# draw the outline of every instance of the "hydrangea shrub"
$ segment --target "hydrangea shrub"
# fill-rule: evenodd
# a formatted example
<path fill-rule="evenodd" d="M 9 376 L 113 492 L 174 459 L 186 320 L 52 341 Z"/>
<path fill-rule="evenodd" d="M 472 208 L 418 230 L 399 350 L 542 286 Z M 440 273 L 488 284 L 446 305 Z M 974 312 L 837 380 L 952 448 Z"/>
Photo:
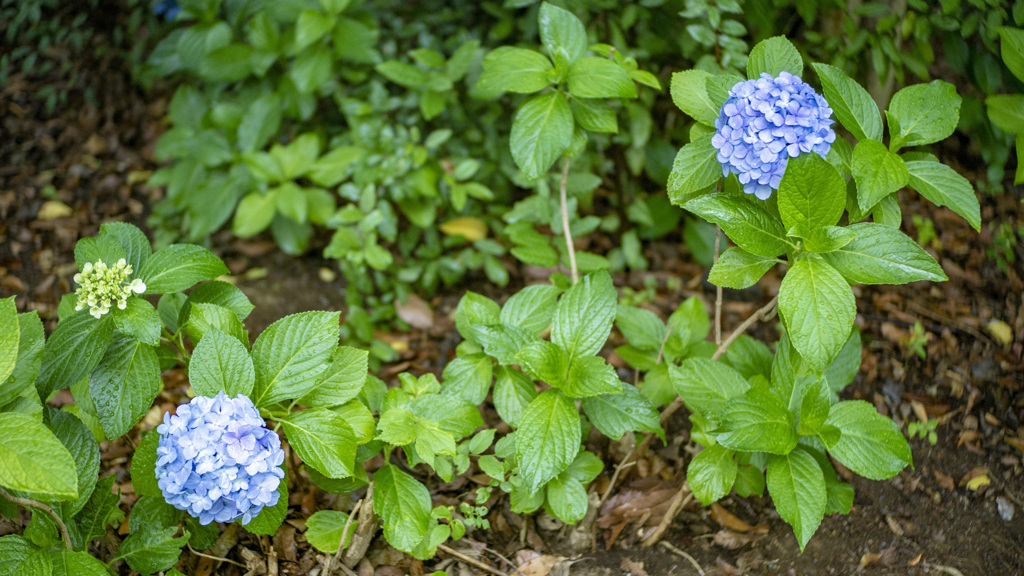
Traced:
<path fill-rule="evenodd" d="M 935 143 L 951 135 L 957 124 L 960 100 L 952 86 L 941 81 L 909 86 L 896 93 L 884 115 L 890 137 L 884 144 L 882 114 L 867 92 L 836 67 L 813 64 L 824 93 L 819 94 L 803 80 L 805 66 L 799 53 L 784 37 L 766 39 L 752 49 L 747 67 L 750 80 L 692 70 L 674 74 L 670 91 L 677 106 L 696 120 L 689 143 L 679 150 L 667 188 L 671 201 L 720 228 L 732 243 L 715 262 L 709 277 L 713 284 L 736 289 L 748 288 L 777 263 L 787 267 L 775 301 L 785 332 L 774 354 L 762 344 L 748 342 L 742 346 L 763 360 L 752 365 L 739 356 L 718 363 L 697 356 L 668 367 L 669 379 L 692 414 L 694 438 L 706 448 L 688 466 L 688 483 L 701 501 L 708 505 L 735 489 L 741 495 L 761 492 L 766 485 L 782 518 L 792 525 L 802 549 L 826 513 L 849 512 L 853 487 L 839 481 L 826 453 L 862 477 L 888 479 L 911 463 L 911 452 L 899 428 L 865 401 L 839 401 L 837 393 L 852 380 L 860 364 L 860 338 L 854 326 L 856 304 L 851 284 L 900 284 L 922 280 L 943 281 L 947 277 L 934 258 L 899 230 L 902 218 L 896 192 L 907 187 L 963 216 L 976 230 L 980 225 L 980 207 L 969 182 L 926 151 L 904 149 Z"/>

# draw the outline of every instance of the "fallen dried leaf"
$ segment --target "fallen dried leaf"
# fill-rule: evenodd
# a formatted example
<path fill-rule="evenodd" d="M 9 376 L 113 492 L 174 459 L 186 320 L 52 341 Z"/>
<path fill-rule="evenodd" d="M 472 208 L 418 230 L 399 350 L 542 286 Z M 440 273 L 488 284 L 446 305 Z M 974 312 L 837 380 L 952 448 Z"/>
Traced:
<path fill-rule="evenodd" d="M 1003 345 L 1009 345 L 1013 340 L 1013 332 L 1011 327 L 1007 323 L 1000 320 L 993 320 L 986 324 L 986 329 Z"/>
<path fill-rule="evenodd" d="M 958 485 L 962 487 L 965 486 L 975 478 L 985 476 L 986 478 L 990 471 L 988 467 L 976 467 L 963 476 L 959 482 Z"/>
<path fill-rule="evenodd" d="M 981 476 L 977 476 L 968 481 L 966 485 L 967 488 L 972 491 L 976 491 L 982 487 L 991 484 L 991 479 L 986 475 Z"/>
<path fill-rule="evenodd" d="M 398 303 L 396 308 L 399 318 L 416 328 L 423 329 L 428 329 L 434 325 L 434 314 L 432 309 L 428 303 L 414 294 L 410 294 L 405 303 Z"/>
<path fill-rule="evenodd" d="M 73 213 L 73 209 L 62 202 L 54 200 L 49 200 L 42 204 L 37 215 L 37 220 L 47 221 L 71 216 Z"/>
<path fill-rule="evenodd" d="M 623 558 L 620 564 L 620 569 L 628 576 L 648 576 L 648 573 L 645 571 L 643 562 L 636 562 L 627 558 Z"/>
<path fill-rule="evenodd" d="M 751 531 L 751 526 L 734 515 L 723 507 L 717 501 L 710 506 L 711 515 L 712 519 L 721 526 L 743 533 Z"/>
<path fill-rule="evenodd" d="M 742 572 L 741 570 L 726 561 L 719 556 L 716 559 L 716 568 L 721 575 L 722 576 L 739 576 Z"/>
<path fill-rule="evenodd" d="M 937 470 L 933 469 L 933 474 L 938 482 L 940 487 L 945 490 L 950 491 L 954 491 L 956 486 L 952 477 L 941 472 Z"/>
<path fill-rule="evenodd" d="M 713 538 L 713 543 L 718 546 L 731 550 L 738 549 L 748 545 L 755 540 L 755 536 L 748 534 L 744 534 L 727 529 L 723 529 L 716 533 Z"/>
<path fill-rule="evenodd" d="M 517 569 L 509 576 L 547 576 L 557 564 L 565 559 L 565 557 L 549 555 L 543 555 L 531 559 L 517 567 Z"/>
<path fill-rule="evenodd" d="M 918 565 L 921 561 L 923 556 L 923 553 L 919 553 L 915 558 L 908 562 L 908 566 L 914 566 Z"/>

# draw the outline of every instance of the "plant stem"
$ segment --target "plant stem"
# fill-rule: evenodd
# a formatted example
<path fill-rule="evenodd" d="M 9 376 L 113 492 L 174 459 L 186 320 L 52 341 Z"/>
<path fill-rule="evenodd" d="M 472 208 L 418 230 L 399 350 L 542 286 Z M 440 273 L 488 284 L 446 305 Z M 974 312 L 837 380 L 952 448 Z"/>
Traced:
<path fill-rule="evenodd" d="M 67 550 L 72 550 L 73 548 L 68 530 L 66 526 L 61 519 L 50 506 L 38 501 L 30 499 L 13 496 L 0 486 L 0 496 L 14 503 L 22 506 L 35 508 L 41 510 L 52 518 L 57 526 L 61 535 L 64 545 Z"/>
<path fill-rule="evenodd" d="M 771 301 L 748 318 L 729 335 L 725 341 L 720 343 L 718 348 L 712 357 L 712 361 L 717 360 L 726 353 L 730 345 L 752 325 L 756 322 L 762 320 L 769 318 L 774 312 L 778 303 L 778 296 L 775 296 Z"/>
<path fill-rule="evenodd" d="M 560 202 L 561 208 L 563 229 L 570 263 L 571 276 L 573 284 L 578 283 L 578 275 L 574 247 L 571 233 L 569 225 L 569 219 L 567 203 L 567 181 L 569 172 L 570 160 L 568 157 L 563 160 L 563 166 L 560 184 Z"/>
<path fill-rule="evenodd" d="M 721 286 L 716 286 L 715 316 L 715 342 L 719 347 L 722 343 L 721 336 L 721 312 L 723 296 L 723 290 Z M 720 241 L 721 233 L 720 226 L 716 224 L 715 233 L 714 261 L 716 264 L 720 254 Z"/>

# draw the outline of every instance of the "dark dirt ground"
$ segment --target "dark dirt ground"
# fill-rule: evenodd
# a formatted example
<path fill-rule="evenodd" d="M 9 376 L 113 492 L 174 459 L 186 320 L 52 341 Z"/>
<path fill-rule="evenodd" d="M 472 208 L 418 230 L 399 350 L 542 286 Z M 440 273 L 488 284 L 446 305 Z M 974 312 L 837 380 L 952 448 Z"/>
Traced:
<path fill-rule="evenodd" d="M 857 494 L 851 515 L 828 517 L 801 555 L 790 529 L 778 517 L 766 498 L 728 498 L 711 510 L 690 502 L 676 517 L 661 540 L 690 555 L 703 572 L 665 546 L 641 547 L 638 532 L 656 526 L 679 487 L 691 447 L 684 413 L 669 420 L 669 447 L 654 443 L 651 452 L 621 478 L 610 501 L 620 506 L 597 514 L 611 525 L 629 521 L 609 550 L 610 530 L 598 530 L 596 550 L 567 550 L 558 529 L 542 517 L 527 519 L 525 530 L 501 500 L 492 506 L 490 534 L 476 532 L 452 547 L 508 574 L 514 567 L 482 549 L 484 544 L 513 561 L 529 559 L 528 549 L 546 555 L 519 570 L 525 576 L 569 573 L 580 576 L 698 574 L 901 574 L 1024 575 L 1024 312 L 1024 246 L 1016 245 L 1018 263 L 1002 272 L 988 255 L 994 222 L 1024 223 L 1023 190 L 1011 186 L 1004 196 L 981 195 L 984 225 L 980 236 L 949 211 L 920 204 L 913 193 L 904 192 L 905 230 L 914 235 L 911 212 L 933 220 L 940 243 L 932 248 L 950 278 L 948 283 L 857 289 L 864 346 L 862 371 L 843 397 L 866 399 L 904 425 L 926 415 L 939 419 L 937 444 L 912 440 L 915 467 L 884 483 L 851 478 Z M 85 62 L 105 79 L 97 84 L 100 109 L 90 108 L 72 94 L 70 104 L 50 117 L 30 96 L 38 87 L 15 76 L 0 91 L 0 298 L 14 294 L 19 311 L 37 309 L 52 330 L 60 295 L 71 290 L 74 241 L 95 233 L 103 221 L 122 220 L 141 225 L 160 192 L 144 186 L 167 97 L 149 97 L 131 84 L 124 70 L 108 62 Z M 332 264 L 314 255 L 290 259 L 261 239 L 242 243 L 218 234 L 212 246 L 226 260 L 257 309 L 248 323 L 253 335 L 280 316 L 308 309 L 343 309 L 342 283 L 322 281 L 320 271 Z M 472 281 L 428 300 L 436 315 L 433 328 L 390 336 L 404 350 L 398 363 L 382 368 L 381 377 L 392 378 L 401 370 L 437 370 L 458 341 L 449 315 L 466 288 L 501 297 L 495 289 Z M 239 562 L 243 548 L 279 558 L 280 574 L 309 574 L 316 558 L 301 536 L 302 519 L 318 507 L 336 504 L 334 498 L 306 485 L 293 489 L 290 520 L 272 541 L 243 535 L 238 546 L 222 553 Z M 715 293 L 677 236 L 646 249 L 660 287 L 649 305 L 665 318 L 682 298 L 697 294 L 710 306 Z M 769 275 L 754 290 L 725 294 L 723 326 L 728 331 L 777 293 L 779 277 Z M 360 576 L 429 573 L 439 562 L 417 563 L 385 547 L 379 537 L 359 572 Z M 133 498 L 126 469 L 131 445 L 104 445 L 103 475 L 117 472 L 126 510 Z M 188 574 L 243 574 L 237 566 L 212 564 L 186 552 L 179 567 Z M 974 152 L 949 146 L 944 157 L 968 176 L 982 172 Z M 602 492 L 623 450 L 602 440 L 589 447 L 606 459 L 606 473 L 593 484 Z M 916 321 L 922 322 L 928 341 L 925 361 L 908 352 L 907 340 Z M 1011 329 L 1011 340 L 1004 345 L 987 327 L 995 319 Z M 112 529 L 93 551 L 103 558 L 120 536 Z M 643 287 L 644 273 L 616 277 L 619 287 Z M 478 569 L 442 561 L 451 575 L 484 574 Z M 437 500 L 446 502 L 461 486 L 434 486 Z M 763 325 L 753 331 L 770 342 L 778 337 L 773 325 Z M 168 389 L 182 378 L 180 370 L 167 373 Z M 683 288 L 667 289 L 667 277 L 681 278 Z M 551 564 L 560 556 L 580 557 L 575 563 Z M 6 522 L 0 532 L 20 531 L 16 523 Z M 164 408 L 175 400 L 165 393 L 157 402 Z"/>

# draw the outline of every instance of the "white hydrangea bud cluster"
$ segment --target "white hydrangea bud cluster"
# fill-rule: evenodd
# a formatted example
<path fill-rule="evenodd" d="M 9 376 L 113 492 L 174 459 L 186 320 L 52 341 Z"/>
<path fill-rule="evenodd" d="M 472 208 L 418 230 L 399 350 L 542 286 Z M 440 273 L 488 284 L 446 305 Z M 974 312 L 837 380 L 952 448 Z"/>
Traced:
<path fill-rule="evenodd" d="M 88 306 L 92 316 L 99 318 L 110 310 L 111 303 L 116 302 L 119 309 L 125 309 L 127 305 L 127 299 L 134 294 L 143 294 L 147 287 L 141 279 L 128 280 L 133 271 L 132 266 L 123 258 L 109 268 L 101 259 L 94 263 L 86 263 L 81 272 L 75 275 L 73 279 L 79 286 L 75 293 L 77 297 L 76 310 L 81 310 Z"/>

